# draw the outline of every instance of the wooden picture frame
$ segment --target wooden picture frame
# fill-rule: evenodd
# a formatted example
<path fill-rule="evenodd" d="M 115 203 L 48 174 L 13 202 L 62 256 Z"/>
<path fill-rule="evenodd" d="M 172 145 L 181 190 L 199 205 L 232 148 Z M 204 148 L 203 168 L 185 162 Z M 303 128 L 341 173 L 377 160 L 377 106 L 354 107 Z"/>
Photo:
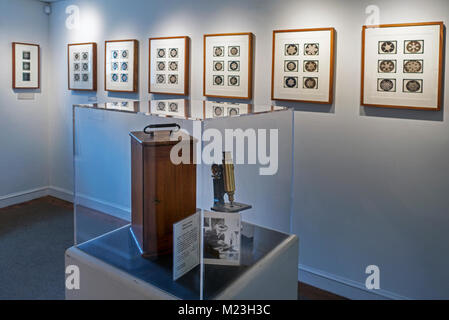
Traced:
<path fill-rule="evenodd" d="M 31 43 L 13 42 L 12 45 L 12 89 L 40 89 L 40 72 L 41 68 L 40 57 L 40 45 Z M 22 75 L 22 80 L 20 80 L 19 73 Z M 22 53 L 21 57 L 15 57 L 21 53 Z M 25 52 L 28 55 L 25 58 Z M 30 81 L 30 85 L 26 84 Z M 25 64 L 28 66 L 25 69 Z M 34 83 L 36 85 L 31 85 Z"/>
<path fill-rule="evenodd" d="M 335 61 L 335 28 L 330 27 L 328 28 L 273 30 L 272 57 L 271 96 L 271 100 L 325 104 L 333 104 Z M 290 54 L 287 50 L 287 43 L 290 43 L 291 48 L 297 48 Z M 306 54 L 306 49 L 312 53 L 312 44 L 315 48 L 316 54 Z M 286 62 L 293 67 L 287 68 Z M 314 84 L 314 86 L 309 85 L 309 83 Z"/>
<path fill-rule="evenodd" d="M 442 106 L 442 101 L 444 26 L 443 22 L 424 22 L 420 23 L 386 24 L 362 27 L 361 94 L 360 105 L 370 107 L 439 111 Z M 374 83 L 372 72 L 368 72 L 368 68 L 378 68 L 375 79 L 377 83 Z M 408 51 L 406 44 L 412 45 L 417 42 L 417 46 L 412 46 L 412 51 Z M 367 54 L 377 56 L 377 66 L 373 65 L 374 58 Z M 405 65 L 410 61 L 414 61 L 413 69 Z M 373 93 L 376 85 L 379 97 Z M 418 99 L 414 99 L 416 94 L 422 94 Z M 379 36 L 383 36 L 383 41 L 379 40 Z M 427 87 L 432 89 L 426 92 Z M 394 35 L 397 27 L 398 33 Z M 431 72 L 438 69 L 437 73 Z M 417 47 L 421 50 L 416 51 Z"/>
<path fill-rule="evenodd" d="M 137 93 L 138 89 L 138 76 L 139 68 L 138 70 L 139 52 L 139 44 L 138 40 L 132 39 L 126 40 L 111 40 L 105 41 L 105 51 L 104 74 L 104 87 L 105 91 L 127 93 Z M 114 59 L 117 63 L 129 62 L 129 59 L 132 59 L 132 63 L 128 66 L 127 73 L 121 73 L 118 69 L 116 73 L 112 73 L 112 57 L 107 54 L 112 54 L 112 51 L 119 51 L 121 52 L 129 50 L 134 51 L 127 57 L 126 61 L 121 61 L 120 58 Z M 112 82 L 112 77 L 116 74 L 119 78 L 116 82 Z M 126 82 L 121 78 L 127 75 Z M 133 80 L 131 84 L 129 84 L 129 80 Z M 128 75 L 132 72 L 131 76 Z M 121 66 L 118 67 L 121 69 Z"/>
<path fill-rule="evenodd" d="M 97 91 L 97 87 L 98 79 L 97 72 L 98 68 L 97 63 L 98 56 L 97 55 L 97 43 L 93 42 L 86 43 L 76 43 L 67 45 L 68 76 L 68 90 L 79 91 Z M 87 54 L 92 53 L 86 60 L 81 58 L 81 64 L 89 63 L 89 68 L 88 72 L 84 71 L 82 74 L 80 66 L 79 73 L 72 69 L 74 63 L 77 63 L 72 55 L 72 54 L 84 54 L 80 51 L 86 51 Z M 84 80 L 83 77 L 84 73 L 88 75 L 88 80 Z M 75 73 L 78 74 L 78 80 L 75 81 Z M 77 86 L 76 82 L 80 82 Z M 78 49 L 75 53 L 75 48 Z M 82 62 L 84 60 L 89 62 Z"/>
<path fill-rule="evenodd" d="M 164 94 L 186 96 L 189 94 L 190 55 L 190 38 L 187 36 L 175 36 L 171 37 L 157 37 L 149 38 L 149 65 L 148 92 L 152 94 Z M 165 50 L 164 57 L 159 57 L 157 50 Z M 158 83 L 158 74 L 164 77 L 164 83 Z M 176 51 L 176 56 L 173 58 L 171 54 L 173 50 L 178 50 L 182 48 L 181 52 Z M 164 70 L 158 70 L 158 63 L 162 63 L 164 66 Z M 171 70 L 171 63 L 176 63 L 176 70 Z M 170 76 L 176 76 L 176 81 L 171 82 Z"/>
<path fill-rule="evenodd" d="M 206 97 L 221 98 L 244 99 L 252 99 L 253 81 L 252 77 L 253 69 L 253 33 L 237 33 L 205 34 L 203 37 L 203 95 Z M 215 62 L 222 63 L 222 71 L 214 71 L 215 67 Z M 213 53 L 214 48 L 222 48 L 222 55 L 217 56 Z M 217 85 L 214 89 L 215 78 L 220 78 L 222 85 Z M 228 71 L 232 69 L 239 71 Z"/>

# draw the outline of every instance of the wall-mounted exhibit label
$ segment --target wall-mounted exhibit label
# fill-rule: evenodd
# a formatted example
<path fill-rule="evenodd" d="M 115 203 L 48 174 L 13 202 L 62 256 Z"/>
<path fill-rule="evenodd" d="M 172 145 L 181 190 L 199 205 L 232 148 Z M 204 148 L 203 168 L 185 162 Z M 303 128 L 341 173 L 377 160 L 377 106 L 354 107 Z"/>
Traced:
<path fill-rule="evenodd" d="M 35 98 L 35 94 L 32 92 L 24 92 L 20 93 L 17 93 L 17 99 L 20 100 L 34 100 Z"/>
<path fill-rule="evenodd" d="M 193 215 L 173 225 L 173 244 L 174 248 L 173 253 L 173 278 L 175 281 L 196 267 L 200 262 L 200 250 L 199 246 L 200 232 L 200 211 Z"/>

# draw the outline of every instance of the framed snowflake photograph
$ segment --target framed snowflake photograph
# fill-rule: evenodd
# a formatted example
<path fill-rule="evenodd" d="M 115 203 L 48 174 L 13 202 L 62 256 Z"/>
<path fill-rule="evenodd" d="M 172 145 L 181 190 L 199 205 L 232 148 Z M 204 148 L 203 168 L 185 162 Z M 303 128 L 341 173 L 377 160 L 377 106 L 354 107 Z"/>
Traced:
<path fill-rule="evenodd" d="M 118 92 L 137 92 L 138 84 L 138 40 L 114 40 L 114 41 L 105 41 L 105 91 Z"/>
<path fill-rule="evenodd" d="M 36 44 L 14 42 L 12 45 L 12 83 L 13 89 L 40 89 L 40 46 Z"/>
<path fill-rule="evenodd" d="M 440 110 L 442 103 L 443 55 L 443 34 L 444 26 L 442 22 L 431 22 L 427 23 L 393 24 L 374 26 L 363 26 L 362 33 L 362 54 L 361 105 L 366 106 L 390 108 L 425 110 Z"/>
<path fill-rule="evenodd" d="M 203 96 L 210 97 L 245 99 L 251 99 L 252 95 L 252 66 L 253 60 L 252 33 L 229 33 L 225 34 L 208 34 L 204 35 L 204 62 L 203 85 Z"/>
<path fill-rule="evenodd" d="M 162 37 L 149 39 L 149 93 L 158 94 L 184 95 L 188 95 L 189 87 L 189 37 L 185 36 L 180 36 L 176 37 Z"/>
<path fill-rule="evenodd" d="M 332 104 L 333 100 L 334 56 L 334 48 L 335 28 L 317 28 L 315 29 L 273 30 L 272 82 L 272 100 L 306 102 L 325 104 Z"/>
<path fill-rule="evenodd" d="M 86 91 L 97 91 L 97 43 L 80 43 L 78 44 L 68 44 L 68 86 L 69 90 Z"/>

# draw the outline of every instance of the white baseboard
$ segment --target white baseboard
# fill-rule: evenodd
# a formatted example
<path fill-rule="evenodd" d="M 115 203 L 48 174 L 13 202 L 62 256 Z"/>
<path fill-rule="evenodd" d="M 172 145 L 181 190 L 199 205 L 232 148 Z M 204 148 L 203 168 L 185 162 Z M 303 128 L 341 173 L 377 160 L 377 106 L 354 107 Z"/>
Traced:
<path fill-rule="evenodd" d="M 2 196 L 0 196 L 0 208 L 3 208 L 14 205 L 29 201 L 49 195 L 48 194 L 48 187 L 41 187 L 37 188 L 14 193 Z"/>
<path fill-rule="evenodd" d="M 305 266 L 300 264 L 298 268 L 298 277 L 299 281 L 332 293 L 353 300 L 410 300 L 410 298 L 402 296 L 392 292 L 383 289 L 377 290 L 368 290 L 364 284 L 323 271 Z"/>
<path fill-rule="evenodd" d="M 73 203 L 73 193 L 72 191 L 57 187 L 53 186 L 49 186 L 51 187 L 48 187 L 48 195 L 52 196 L 59 199 L 67 201 Z"/>
<path fill-rule="evenodd" d="M 22 203 L 50 195 L 50 196 L 70 202 L 74 203 L 74 196 L 72 191 L 53 186 L 42 187 L 33 189 L 2 196 L 0 196 L 0 208 L 6 207 Z M 131 213 L 129 208 L 105 201 L 81 194 L 77 194 L 77 205 L 83 205 L 89 208 L 112 215 L 125 220 L 130 220 Z"/>
<path fill-rule="evenodd" d="M 56 198 L 64 200 L 73 203 L 73 194 L 71 191 L 56 187 L 52 186 L 46 186 L 42 187 L 36 188 L 2 196 L 0 196 L 0 208 L 4 208 L 10 206 L 26 202 L 43 197 L 48 196 L 52 196 Z"/>

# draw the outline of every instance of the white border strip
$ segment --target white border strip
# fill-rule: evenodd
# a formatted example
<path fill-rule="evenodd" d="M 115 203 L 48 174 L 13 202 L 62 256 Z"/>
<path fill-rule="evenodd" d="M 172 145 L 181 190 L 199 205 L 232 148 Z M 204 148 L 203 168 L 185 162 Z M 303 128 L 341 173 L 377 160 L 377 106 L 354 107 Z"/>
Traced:
<path fill-rule="evenodd" d="M 73 203 L 73 192 L 65 189 L 53 186 L 49 186 L 51 187 L 48 187 L 48 195 L 52 196 L 59 199 L 67 201 Z"/>
<path fill-rule="evenodd" d="M 298 277 L 299 281 L 332 293 L 354 300 L 412 300 L 411 298 L 403 296 L 397 294 L 383 289 L 377 290 L 368 290 L 365 285 L 359 282 L 342 277 L 320 270 L 299 264 L 298 269 Z"/>
<path fill-rule="evenodd" d="M 4 196 L 0 196 L 0 208 L 4 208 L 10 206 L 26 202 L 39 198 L 44 197 L 48 195 L 48 187 L 39 187 L 41 188 L 37 188 L 15 193 L 9 194 Z"/>
<path fill-rule="evenodd" d="M 73 203 L 74 201 L 74 197 L 73 192 L 65 189 L 53 186 L 46 186 L 15 193 L 13 193 L 8 195 L 0 196 L 0 208 L 3 208 L 37 199 L 46 196 L 50 196 Z M 77 204 L 86 206 L 103 212 L 107 212 L 117 217 L 128 221 L 130 220 L 131 212 L 130 208 L 125 207 L 112 203 L 107 202 L 82 194 L 77 194 Z"/>

